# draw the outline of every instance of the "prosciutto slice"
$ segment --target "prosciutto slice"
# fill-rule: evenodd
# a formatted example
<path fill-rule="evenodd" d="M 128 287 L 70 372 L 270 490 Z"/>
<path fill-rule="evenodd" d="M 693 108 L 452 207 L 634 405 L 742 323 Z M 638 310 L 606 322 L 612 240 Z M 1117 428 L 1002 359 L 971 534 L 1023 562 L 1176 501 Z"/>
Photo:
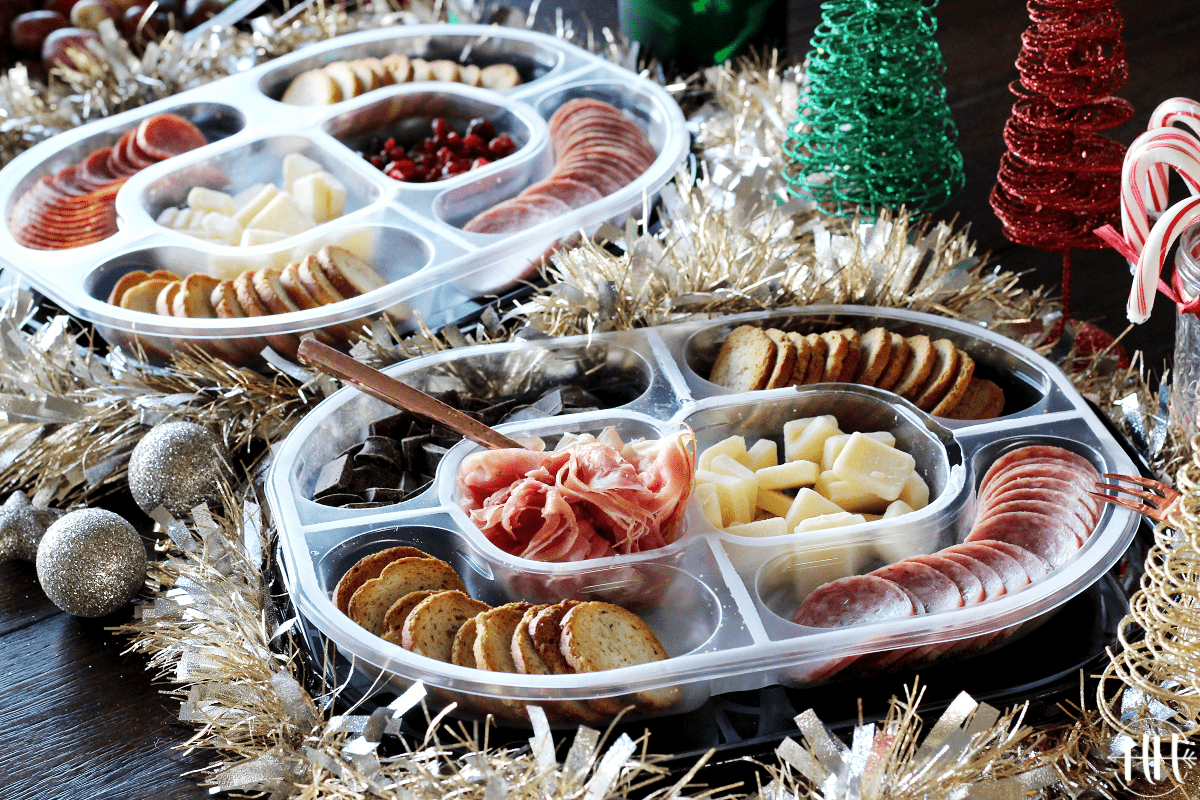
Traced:
<path fill-rule="evenodd" d="M 685 506 L 694 485 L 694 444 L 690 431 L 658 440 L 623 443 L 611 429 L 598 436 L 571 437 L 566 445 L 547 453 L 522 448 L 474 452 L 462 461 L 456 480 L 462 508 L 493 544 L 508 553 L 533 560 L 559 562 L 574 561 L 653 550 L 674 542 L 682 532 Z"/>

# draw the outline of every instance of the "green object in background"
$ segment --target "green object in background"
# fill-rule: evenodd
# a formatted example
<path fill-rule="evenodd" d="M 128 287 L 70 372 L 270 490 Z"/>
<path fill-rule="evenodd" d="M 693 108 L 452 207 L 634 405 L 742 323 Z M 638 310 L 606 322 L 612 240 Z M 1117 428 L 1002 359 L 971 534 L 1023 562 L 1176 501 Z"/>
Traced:
<path fill-rule="evenodd" d="M 622 30 L 627 37 L 642 44 L 646 51 L 663 61 L 686 69 L 697 68 L 719 64 L 743 52 L 751 45 L 782 45 L 785 32 L 783 21 L 784 0 L 620 0 L 619 11 Z"/>
<path fill-rule="evenodd" d="M 964 184 L 963 158 L 956 145 L 957 135 L 941 80 L 945 67 L 934 37 L 936 25 L 930 0 L 829 0 L 822 4 L 822 21 L 815 30 L 807 70 L 808 81 L 800 96 L 797 119 L 783 148 L 790 161 L 784 175 L 793 194 L 817 199 L 830 213 L 849 217 L 859 209 L 871 215 L 903 205 L 910 214 L 930 213 L 942 207 Z"/>

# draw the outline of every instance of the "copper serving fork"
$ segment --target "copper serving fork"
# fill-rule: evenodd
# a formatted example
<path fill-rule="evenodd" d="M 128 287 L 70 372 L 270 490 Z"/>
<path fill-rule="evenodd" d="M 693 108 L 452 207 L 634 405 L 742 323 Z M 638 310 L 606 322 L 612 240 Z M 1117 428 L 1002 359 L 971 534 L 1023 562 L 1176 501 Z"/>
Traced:
<path fill-rule="evenodd" d="M 1129 509 L 1157 522 L 1164 522 L 1181 496 L 1179 492 L 1158 481 L 1132 476 L 1116 474 L 1104 474 L 1103 478 L 1134 483 L 1152 491 L 1146 491 L 1114 484 L 1096 483 L 1095 487 L 1099 491 L 1089 492 L 1090 496 L 1117 506 Z M 1123 492 L 1139 499 L 1143 502 L 1101 493 L 1105 491 Z"/>

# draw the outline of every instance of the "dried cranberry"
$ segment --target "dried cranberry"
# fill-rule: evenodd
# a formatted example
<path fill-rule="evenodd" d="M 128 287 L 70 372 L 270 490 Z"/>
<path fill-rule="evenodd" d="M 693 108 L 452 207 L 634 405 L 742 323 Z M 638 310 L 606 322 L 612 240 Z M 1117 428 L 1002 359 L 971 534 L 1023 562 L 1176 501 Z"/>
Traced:
<path fill-rule="evenodd" d="M 488 152 L 495 158 L 502 158 L 512 154 L 516 148 L 515 144 L 511 137 L 505 133 L 488 142 Z"/>
<path fill-rule="evenodd" d="M 462 137 L 455 131 L 452 130 L 442 138 L 444 146 L 448 147 L 456 153 L 461 152 L 462 146 Z"/>
<path fill-rule="evenodd" d="M 475 169 L 489 165 L 491 162 L 488 158 L 482 157 L 477 157 L 471 164 L 471 169 Z"/>
<path fill-rule="evenodd" d="M 456 156 L 455 152 L 448 146 L 440 147 L 436 153 L 439 163 L 443 165 L 453 160 Z"/>
<path fill-rule="evenodd" d="M 448 133 L 453 132 L 453 128 L 445 118 L 437 117 L 432 122 L 431 126 L 434 136 L 442 140 Z"/>
<path fill-rule="evenodd" d="M 416 164 L 412 161 L 407 159 L 396 162 L 395 167 L 402 177 L 399 179 L 407 181 L 411 180 L 418 172 Z"/>
<path fill-rule="evenodd" d="M 470 133 L 462 139 L 462 154 L 470 156 L 476 156 L 486 152 L 486 143 L 482 137 L 477 134 Z"/>
<path fill-rule="evenodd" d="M 469 165 L 464 160 L 456 160 L 448 163 L 442 168 L 442 177 L 449 177 L 464 173 L 469 169 Z"/>
<path fill-rule="evenodd" d="M 491 121 L 485 118 L 477 118 L 470 121 L 467 131 L 468 135 L 474 135 L 478 136 L 486 142 L 491 140 L 495 135 L 495 131 Z"/>

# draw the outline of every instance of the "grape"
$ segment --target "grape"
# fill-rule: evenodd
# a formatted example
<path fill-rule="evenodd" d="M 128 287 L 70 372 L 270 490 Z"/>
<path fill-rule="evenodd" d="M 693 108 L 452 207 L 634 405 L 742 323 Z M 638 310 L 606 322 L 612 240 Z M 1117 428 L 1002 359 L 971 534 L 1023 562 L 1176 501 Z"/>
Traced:
<path fill-rule="evenodd" d="M 67 51 L 74 49 L 86 49 L 85 43 L 90 40 L 99 43 L 99 36 L 96 32 L 72 27 L 64 27 L 53 31 L 46 38 L 42 45 L 42 60 L 48 66 L 57 65 L 71 67 L 77 67 Z"/>
<path fill-rule="evenodd" d="M 11 42 L 17 50 L 30 53 L 37 53 L 41 51 L 44 42 L 51 33 L 67 27 L 69 23 L 63 15 L 55 11 L 43 10 L 35 10 L 20 14 L 12 20 L 10 31 Z"/>

